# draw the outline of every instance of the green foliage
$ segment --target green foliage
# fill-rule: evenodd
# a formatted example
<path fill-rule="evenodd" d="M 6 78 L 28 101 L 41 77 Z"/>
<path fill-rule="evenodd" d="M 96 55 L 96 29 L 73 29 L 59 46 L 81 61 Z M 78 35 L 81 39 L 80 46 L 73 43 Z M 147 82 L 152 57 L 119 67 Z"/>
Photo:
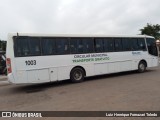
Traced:
<path fill-rule="evenodd" d="M 146 25 L 143 29 L 140 29 L 142 35 L 149 35 L 155 37 L 156 39 L 160 39 L 160 25 L 158 24 L 154 25 L 147 23 L 147 27 Z"/>
<path fill-rule="evenodd" d="M 0 39 L 0 50 L 5 51 L 6 51 L 6 41 L 1 41 Z"/>

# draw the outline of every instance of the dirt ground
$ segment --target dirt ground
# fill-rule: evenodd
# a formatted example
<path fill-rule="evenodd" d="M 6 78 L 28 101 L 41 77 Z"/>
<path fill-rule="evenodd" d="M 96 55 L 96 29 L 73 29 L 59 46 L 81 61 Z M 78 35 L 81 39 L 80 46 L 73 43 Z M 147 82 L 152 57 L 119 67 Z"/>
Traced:
<path fill-rule="evenodd" d="M 95 77 L 87 78 L 84 82 L 76 84 L 72 84 L 69 80 L 53 83 L 49 83 L 34 85 L 5 85 L 0 86 L 0 111 L 160 111 L 160 67 L 157 68 L 153 68 L 148 70 L 144 73 L 130 72 L 119 73 L 115 74 L 99 76 Z M 87 120 L 97 119 L 98 120 L 106 119 L 113 120 L 151 120 L 155 119 L 159 120 L 160 118 L 75 118 L 45 118 L 48 119 L 52 119 L 57 120 L 61 119 L 76 120 L 82 119 Z M 37 119 L 42 119 L 41 117 Z"/>

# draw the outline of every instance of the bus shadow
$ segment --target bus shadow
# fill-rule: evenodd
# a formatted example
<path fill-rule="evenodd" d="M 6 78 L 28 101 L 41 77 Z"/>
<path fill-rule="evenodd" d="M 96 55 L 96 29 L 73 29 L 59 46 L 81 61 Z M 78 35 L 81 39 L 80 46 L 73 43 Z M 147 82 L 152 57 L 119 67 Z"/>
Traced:
<path fill-rule="evenodd" d="M 31 93 L 40 92 L 42 92 L 46 90 L 46 89 L 53 88 L 61 87 L 73 84 L 70 80 L 66 80 L 62 81 L 55 82 L 43 83 L 39 84 L 25 85 L 21 85 L 19 86 L 15 85 L 17 86 L 13 88 L 13 92 Z M 144 73 L 139 73 L 136 71 L 123 72 L 111 74 L 101 75 L 89 77 L 85 78 L 85 81 L 84 82 L 89 82 L 91 81 L 104 79 L 117 77 L 117 78 L 121 76 L 130 76 L 136 74 L 147 74 L 147 73 L 155 71 L 156 70 L 148 70 Z M 80 83 L 78 83 L 78 84 L 82 84 Z M 83 84 L 83 81 L 82 83 Z"/>
<path fill-rule="evenodd" d="M 89 77 L 85 79 L 87 80 L 84 81 L 91 81 L 99 79 L 106 79 L 104 78 L 108 79 L 106 78 L 112 78 L 117 77 L 117 78 L 121 76 L 130 76 L 136 74 L 144 74 L 155 71 L 156 70 L 145 70 L 147 71 L 143 73 L 139 73 L 138 71 L 130 71 L 124 72 L 114 73 L 101 75 Z"/>
<path fill-rule="evenodd" d="M 47 89 L 56 87 L 60 87 L 65 86 L 71 84 L 70 80 L 63 80 L 65 81 L 60 81 L 45 83 L 34 84 L 22 85 L 18 85 L 20 86 L 16 85 L 17 86 L 12 89 L 15 89 L 12 91 L 16 92 L 29 93 L 42 92 L 46 90 Z"/>

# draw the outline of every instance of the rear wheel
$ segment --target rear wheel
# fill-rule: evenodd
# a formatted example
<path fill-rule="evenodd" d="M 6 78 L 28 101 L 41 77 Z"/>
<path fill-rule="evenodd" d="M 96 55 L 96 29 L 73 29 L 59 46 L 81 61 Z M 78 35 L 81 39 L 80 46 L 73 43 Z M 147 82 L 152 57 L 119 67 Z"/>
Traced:
<path fill-rule="evenodd" d="M 146 71 L 146 63 L 142 61 L 141 61 L 138 66 L 138 72 L 142 73 Z"/>
<path fill-rule="evenodd" d="M 75 83 L 78 83 L 83 81 L 84 79 L 84 74 L 85 76 L 84 71 L 82 68 L 74 68 L 71 72 L 70 77 L 71 81 Z"/>

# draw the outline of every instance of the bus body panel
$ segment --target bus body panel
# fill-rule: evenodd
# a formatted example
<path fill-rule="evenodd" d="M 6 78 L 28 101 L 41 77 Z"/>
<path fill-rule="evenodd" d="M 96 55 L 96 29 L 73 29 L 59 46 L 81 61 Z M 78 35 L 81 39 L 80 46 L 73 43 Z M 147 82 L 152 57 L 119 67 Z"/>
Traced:
<path fill-rule="evenodd" d="M 143 57 L 146 56 L 147 52 L 139 51 L 135 51 L 141 53 L 136 55 L 131 52 L 127 52 L 107 53 L 110 58 L 110 60 L 105 62 L 93 62 L 90 64 L 72 64 L 72 60 L 74 56 L 75 55 L 71 55 L 70 59 L 62 59 L 61 56 L 47 56 L 39 58 L 33 57 L 32 59 L 22 58 L 15 58 L 15 64 L 17 64 L 16 71 L 17 74 L 15 75 L 17 80 L 16 79 L 16 83 L 23 83 L 21 82 L 28 83 L 37 83 L 42 82 L 40 83 L 46 82 L 62 80 L 69 79 L 70 77 L 70 72 L 74 67 L 79 66 L 83 67 L 85 69 L 87 78 L 89 76 L 90 76 L 107 74 L 112 73 L 122 72 L 132 70 L 137 70 L 138 68 L 138 64 L 140 61 L 141 60 L 145 59 L 147 62 L 149 67 L 153 66 L 154 61 L 152 61 L 153 57 L 147 59 L 147 58 Z M 27 67 L 24 65 L 26 64 L 25 61 L 28 60 L 33 60 L 33 59 L 37 61 L 37 65 L 38 67 L 31 66 Z M 64 64 L 63 63 L 65 62 L 61 62 L 64 60 L 67 61 L 71 61 Z M 53 62 L 56 58 L 58 62 Z M 155 61 L 155 66 L 157 66 L 156 62 Z M 64 58 L 68 58 L 66 55 Z"/>
<path fill-rule="evenodd" d="M 159 64 L 159 58 L 155 57 L 152 57 L 151 59 L 152 63 L 152 67 L 157 67 Z"/>
<path fill-rule="evenodd" d="M 41 56 L 23 57 L 14 57 L 14 49 L 13 36 L 16 34 L 12 34 L 8 36 L 7 47 L 7 58 L 10 58 L 11 60 L 12 73 L 8 73 L 8 78 L 11 83 L 19 84 L 24 83 L 42 83 L 56 81 L 70 79 L 70 74 L 72 69 L 75 67 L 79 66 L 84 68 L 87 77 L 90 76 L 100 75 L 114 73 L 133 70 L 137 70 L 138 69 L 138 65 L 141 60 L 145 60 L 147 63 L 147 67 L 153 67 L 158 66 L 158 57 L 150 55 L 147 51 L 127 51 L 117 52 L 95 53 L 82 54 L 60 55 Z M 102 54 L 105 56 L 101 57 L 95 57 L 100 55 Z M 91 56 L 89 57 L 82 57 L 80 56 Z M 31 66 L 29 61 L 33 62 Z"/>

